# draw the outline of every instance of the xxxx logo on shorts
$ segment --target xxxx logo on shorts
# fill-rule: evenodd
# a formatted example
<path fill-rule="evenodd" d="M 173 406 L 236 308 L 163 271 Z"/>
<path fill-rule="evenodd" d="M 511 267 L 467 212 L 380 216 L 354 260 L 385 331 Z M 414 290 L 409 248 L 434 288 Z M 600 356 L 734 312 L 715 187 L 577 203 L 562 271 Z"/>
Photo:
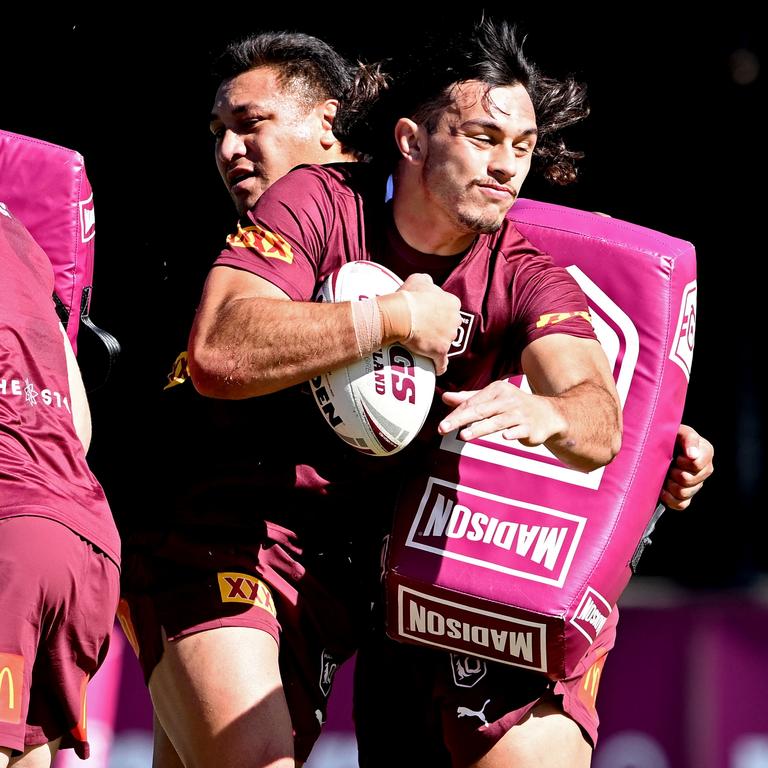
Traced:
<path fill-rule="evenodd" d="M 572 318 L 579 317 L 585 319 L 588 323 L 592 324 L 591 315 L 586 311 L 574 311 L 570 312 L 548 313 L 540 316 L 536 324 L 536 328 L 540 328 L 556 324 Z"/>
<path fill-rule="evenodd" d="M 275 258 L 291 264 L 293 260 L 292 250 L 288 242 L 281 236 L 258 225 L 248 226 L 244 228 L 238 225 L 237 234 L 227 236 L 227 242 L 231 247 L 251 249 L 268 258 Z"/>
<path fill-rule="evenodd" d="M 217 576 L 222 602 L 233 602 L 251 604 L 262 608 L 275 617 L 276 613 L 271 592 L 267 585 L 254 576 L 240 573 L 228 572 L 219 572 Z"/>
<path fill-rule="evenodd" d="M 0 722 L 16 724 L 20 722 L 21 698 L 23 687 L 24 657 L 20 655 L 0 652 Z"/>

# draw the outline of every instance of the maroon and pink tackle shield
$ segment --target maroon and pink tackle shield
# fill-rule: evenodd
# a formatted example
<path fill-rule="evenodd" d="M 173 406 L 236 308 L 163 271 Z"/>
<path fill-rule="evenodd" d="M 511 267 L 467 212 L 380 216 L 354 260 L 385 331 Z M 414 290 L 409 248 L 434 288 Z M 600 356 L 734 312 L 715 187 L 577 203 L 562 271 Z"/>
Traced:
<path fill-rule="evenodd" d="M 691 367 L 696 313 L 695 253 L 692 244 L 630 223 L 564 207 L 520 199 L 509 215 L 524 236 L 570 272 L 587 295 L 595 329 L 612 366 L 624 414 L 623 446 L 614 462 L 587 474 L 568 468 L 544 448 L 531 449 L 497 435 L 466 442 L 448 434 L 436 449 L 430 473 L 408 482 L 399 505 L 389 545 L 386 575 L 388 633 L 397 640 L 433 646 L 539 671 L 553 678 L 567 677 L 601 630 L 628 581 L 655 512 L 680 421 Z"/>
<path fill-rule="evenodd" d="M 95 222 L 92 189 L 85 172 L 83 157 L 76 151 L 33 138 L 0 130 L 0 199 L 25 226 L 49 257 L 55 271 L 55 294 L 66 309 L 66 315 L 57 307 L 73 348 L 77 351 L 77 337 L 81 313 L 87 316 L 93 275 Z"/>

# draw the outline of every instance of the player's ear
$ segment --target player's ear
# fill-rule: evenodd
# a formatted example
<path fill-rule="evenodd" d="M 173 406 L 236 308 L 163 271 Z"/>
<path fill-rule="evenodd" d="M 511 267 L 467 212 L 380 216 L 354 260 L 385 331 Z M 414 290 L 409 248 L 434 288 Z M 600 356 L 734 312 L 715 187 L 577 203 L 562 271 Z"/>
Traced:
<path fill-rule="evenodd" d="M 322 125 L 322 131 L 320 141 L 324 148 L 328 149 L 338 140 L 333 133 L 333 124 L 340 102 L 336 99 L 327 99 L 317 105 L 316 109 Z"/>
<path fill-rule="evenodd" d="M 403 158 L 407 161 L 413 163 L 418 163 L 423 161 L 426 153 L 426 134 L 423 128 L 412 120 L 407 118 L 400 118 L 397 122 L 394 130 L 395 140 L 398 148 Z"/>

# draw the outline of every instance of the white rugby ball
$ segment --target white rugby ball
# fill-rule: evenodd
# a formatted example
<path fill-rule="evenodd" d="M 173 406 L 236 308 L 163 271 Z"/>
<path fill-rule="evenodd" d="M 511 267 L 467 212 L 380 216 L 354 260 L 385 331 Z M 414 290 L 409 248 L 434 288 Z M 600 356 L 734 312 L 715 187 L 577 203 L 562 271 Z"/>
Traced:
<path fill-rule="evenodd" d="M 380 456 L 394 454 L 410 443 L 422 427 L 432 404 L 435 386 L 435 368 L 430 358 L 413 353 L 399 342 L 383 346 L 371 354 L 342 368 L 318 376 L 310 381 L 315 400 L 327 422 L 341 439 L 363 453 Z M 329 276 L 320 287 L 316 296 L 317 301 L 339 302 L 369 299 L 396 291 L 402 283 L 399 277 L 383 266 L 371 261 L 353 261 L 345 264 Z"/>

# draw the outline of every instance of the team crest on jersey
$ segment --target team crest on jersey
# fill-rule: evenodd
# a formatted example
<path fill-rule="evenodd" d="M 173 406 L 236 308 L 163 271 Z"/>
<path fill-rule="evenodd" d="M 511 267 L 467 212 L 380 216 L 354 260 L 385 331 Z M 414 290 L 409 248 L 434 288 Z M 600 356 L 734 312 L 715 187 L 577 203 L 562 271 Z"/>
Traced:
<path fill-rule="evenodd" d="M 338 668 L 338 664 L 331 654 L 324 648 L 321 655 L 320 673 L 319 686 L 322 693 L 327 698 L 330 694 L 334 677 Z"/>
<path fill-rule="evenodd" d="M 448 353 L 448 358 L 462 354 L 467 349 L 472 333 L 474 327 L 475 315 L 464 311 L 460 311 L 461 319 L 461 323 L 456 337 L 451 345 L 451 349 Z"/>
<path fill-rule="evenodd" d="M 457 687 L 470 688 L 477 684 L 487 674 L 487 665 L 485 661 L 474 656 L 451 653 L 451 666 L 454 683 Z"/>
<path fill-rule="evenodd" d="M 291 264 L 293 260 L 293 254 L 289 243 L 280 235 L 272 232 L 258 225 L 248 226 L 244 228 L 238 225 L 237 234 L 227 236 L 227 243 L 233 248 L 244 248 L 252 250 L 267 258 L 277 259 Z"/>

